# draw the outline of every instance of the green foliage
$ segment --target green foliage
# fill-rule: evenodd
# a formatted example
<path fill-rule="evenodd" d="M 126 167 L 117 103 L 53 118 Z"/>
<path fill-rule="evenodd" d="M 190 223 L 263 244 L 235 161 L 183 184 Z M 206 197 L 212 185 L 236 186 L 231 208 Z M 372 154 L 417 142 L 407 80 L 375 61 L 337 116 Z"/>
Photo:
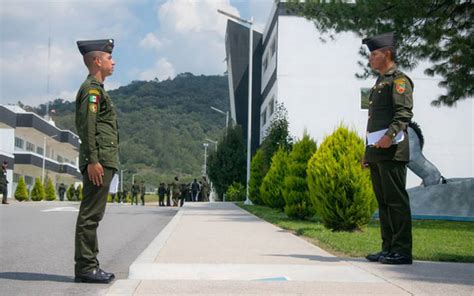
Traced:
<path fill-rule="evenodd" d="M 274 114 L 265 136 L 264 140 L 262 141 L 261 148 L 263 152 L 263 169 L 264 167 L 263 175 L 265 175 L 270 167 L 272 158 L 276 151 L 282 146 L 284 150 L 289 151 L 291 150 L 292 138 L 289 133 L 288 126 L 289 128 L 288 117 L 288 113 L 282 102 L 276 105 Z"/>
<path fill-rule="evenodd" d="M 45 196 L 46 200 L 51 201 L 56 199 L 56 193 L 52 180 L 48 177 L 46 181 L 46 183 Z"/>
<path fill-rule="evenodd" d="M 278 209 L 283 210 L 285 205 L 285 201 L 283 196 L 284 182 L 285 175 L 287 170 L 288 154 L 285 148 L 281 147 L 277 151 L 272 158 L 271 162 L 271 166 L 264 178 L 261 185 L 260 190 L 260 194 L 263 201 L 267 206 Z"/>
<path fill-rule="evenodd" d="M 245 186 L 241 183 L 233 182 L 231 186 L 228 187 L 226 194 L 226 201 L 241 201 L 245 200 L 246 196 L 246 190 Z"/>
<path fill-rule="evenodd" d="M 218 146 L 216 151 L 210 154 L 208 162 L 208 175 L 213 184 L 216 191 L 219 196 L 222 196 L 229 186 L 231 186 L 234 182 L 239 183 L 245 183 L 245 167 L 246 169 L 245 148 L 242 130 L 238 124 L 234 126 L 229 126 L 225 136 L 218 142 Z"/>
<path fill-rule="evenodd" d="M 257 150 L 253 157 L 251 161 L 250 171 L 249 188 L 249 197 L 251 201 L 255 204 L 263 205 L 263 201 L 260 195 L 260 188 L 265 174 L 263 154 L 264 153 L 262 149 L 257 149 Z"/>
<path fill-rule="evenodd" d="M 364 151 L 364 144 L 362 139 L 354 132 L 341 125 L 335 131 L 332 135 L 326 137 L 308 163 L 307 173 L 310 196 L 318 214 L 322 219 L 325 226 L 333 230 L 343 230 L 350 231 L 361 227 L 369 222 L 376 208 L 376 204 L 368 170 L 364 169 L 360 164 Z"/>
<path fill-rule="evenodd" d="M 14 195 L 15 199 L 21 202 L 22 201 L 28 200 L 29 196 L 28 195 L 28 191 L 23 176 L 20 176 L 19 179 L 18 184 L 15 191 Z"/>
<path fill-rule="evenodd" d="M 43 185 L 41 182 L 39 177 L 38 176 L 35 180 L 35 183 L 33 188 L 31 192 L 31 200 L 36 201 L 42 201 L 45 197 L 45 193 Z"/>
<path fill-rule="evenodd" d="M 75 199 L 75 192 L 76 192 L 73 184 L 71 184 L 69 188 L 68 188 L 66 192 L 66 196 L 69 201 L 74 201 Z"/>
<path fill-rule="evenodd" d="M 83 191 L 82 184 L 79 184 L 77 188 L 76 187 L 75 196 L 76 200 L 81 201 L 83 200 Z"/>
<path fill-rule="evenodd" d="M 285 201 L 285 212 L 290 218 L 297 219 L 303 219 L 312 217 L 315 213 L 312 203 L 309 196 L 309 191 L 307 181 L 307 165 L 309 160 L 315 152 L 317 148 L 316 142 L 305 132 L 302 139 L 294 144 L 288 158 L 288 170 L 284 180 L 284 189 L 283 194 Z"/>
<path fill-rule="evenodd" d="M 431 103 L 436 106 L 443 105 L 452 106 L 459 100 L 472 98 L 474 94 L 474 64 L 472 60 L 474 44 L 473 16 L 472 1 L 436 1 L 428 0 L 406 1 L 393 0 L 377 1 L 358 1 L 348 4 L 343 1 L 310 1 L 292 0 L 289 8 L 314 21 L 318 30 L 324 33 L 350 31 L 361 37 L 371 36 L 386 32 L 395 31 L 399 41 L 398 45 L 397 60 L 400 65 L 409 69 L 414 68 L 420 61 L 429 60 L 433 65 L 425 70 L 425 74 L 432 76 L 439 75 L 444 79 L 438 84 L 447 89 L 447 93 Z M 366 61 L 358 63 L 364 67 L 364 73 L 358 77 L 367 77 L 372 73 Z M 362 56 L 367 57 L 367 50 L 363 46 L 360 51 Z"/>

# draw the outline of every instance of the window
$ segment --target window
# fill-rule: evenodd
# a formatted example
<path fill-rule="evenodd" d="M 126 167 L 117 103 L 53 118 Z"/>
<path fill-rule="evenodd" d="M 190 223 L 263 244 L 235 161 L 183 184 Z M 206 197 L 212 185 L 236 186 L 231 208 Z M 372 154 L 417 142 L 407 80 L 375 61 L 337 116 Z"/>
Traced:
<path fill-rule="evenodd" d="M 274 38 L 271 44 L 270 51 L 271 49 L 271 56 L 273 57 L 276 51 L 276 38 Z"/>
<path fill-rule="evenodd" d="M 23 149 L 24 147 L 24 140 L 19 138 L 15 137 L 15 147 Z"/>
<path fill-rule="evenodd" d="M 26 142 L 26 150 L 29 151 L 34 152 L 35 150 L 35 145 L 29 142 Z"/>
<path fill-rule="evenodd" d="M 36 153 L 42 155 L 43 155 L 44 151 L 44 149 L 43 148 L 38 146 L 36 149 Z"/>
<path fill-rule="evenodd" d="M 266 118 L 267 120 L 266 115 L 266 107 L 261 114 L 261 126 L 263 127 L 266 123 Z"/>
<path fill-rule="evenodd" d="M 14 183 L 18 183 L 19 181 L 20 175 L 16 173 L 14 173 L 13 176 L 13 181 Z"/>
<path fill-rule="evenodd" d="M 26 184 L 29 185 L 33 185 L 33 177 L 25 175 L 24 177 L 25 181 Z"/>
<path fill-rule="evenodd" d="M 362 88 L 360 89 L 361 97 L 361 109 L 364 110 L 368 110 L 369 104 L 369 100 L 370 92 L 371 88 Z"/>
<path fill-rule="evenodd" d="M 265 57 L 263 63 L 263 72 L 265 72 L 268 66 L 268 55 L 265 55 Z"/>
<path fill-rule="evenodd" d="M 274 96 L 273 96 L 269 103 L 268 107 L 269 109 L 269 115 L 271 116 L 274 112 Z"/>

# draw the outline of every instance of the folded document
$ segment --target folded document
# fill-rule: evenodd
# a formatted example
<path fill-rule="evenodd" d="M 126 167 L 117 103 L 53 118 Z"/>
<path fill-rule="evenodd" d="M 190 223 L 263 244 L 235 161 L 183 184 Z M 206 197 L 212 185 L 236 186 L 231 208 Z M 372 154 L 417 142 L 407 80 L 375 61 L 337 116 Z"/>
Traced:
<path fill-rule="evenodd" d="M 386 133 L 388 130 L 389 129 L 385 129 L 381 130 L 370 133 L 367 134 L 367 146 L 372 146 L 376 144 Z M 393 140 L 392 143 L 392 145 L 397 144 L 403 141 L 404 139 L 404 132 L 402 131 L 400 131 Z"/>

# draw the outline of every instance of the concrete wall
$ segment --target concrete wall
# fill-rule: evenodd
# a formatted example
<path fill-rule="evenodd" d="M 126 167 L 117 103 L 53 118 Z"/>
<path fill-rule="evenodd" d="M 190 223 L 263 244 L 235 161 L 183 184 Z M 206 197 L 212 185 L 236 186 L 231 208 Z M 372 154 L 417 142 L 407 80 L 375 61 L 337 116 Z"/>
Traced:
<path fill-rule="evenodd" d="M 361 39 L 350 33 L 337 34 L 337 41 L 321 42 L 319 34 L 311 22 L 303 18 L 292 16 L 280 16 L 278 22 L 277 84 L 278 84 L 277 100 L 284 103 L 288 110 L 291 135 L 301 137 L 305 129 L 320 143 L 326 135 L 330 134 L 341 122 L 356 130 L 361 137 L 365 137 L 367 111 L 360 108 L 360 87 L 373 87 L 376 79 L 359 80 L 353 75 L 362 70 L 356 63 L 363 58 L 358 55 Z M 474 121 L 473 117 L 474 107 L 472 98 L 459 102 L 456 107 L 431 107 L 430 102 L 445 91 L 437 86 L 439 78 L 428 77 L 423 74 L 424 68 L 422 64 L 412 72 L 405 71 L 414 81 L 414 120 L 420 124 L 425 136 L 424 155 L 438 167 L 446 178 L 474 176 Z M 422 181 L 409 171 L 407 186 L 412 187 L 417 185 Z"/>

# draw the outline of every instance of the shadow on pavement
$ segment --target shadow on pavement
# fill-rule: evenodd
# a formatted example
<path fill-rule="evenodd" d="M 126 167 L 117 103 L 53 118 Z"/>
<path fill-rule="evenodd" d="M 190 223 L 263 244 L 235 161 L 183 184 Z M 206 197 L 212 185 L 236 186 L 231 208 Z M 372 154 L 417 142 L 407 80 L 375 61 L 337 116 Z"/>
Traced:
<path fill-rule="evenodd" d="M 0 275 L 0 279 L 18 280 L 23 281 L 41 281 L 64 282 L 74 282 L 74 277 L 70 276 L 57 275 L 51 274 L 32 273 L 26 272 L 1 272 Z"/>
<path fill-rule="evenodd" d="M 305 259 L 313 261 L 324 262 L 342 262 L 346 260 L 336 257 L 330 257 L 315 255 L 310 255 L 290 254 L 286 255 L 278 254 L 269 254 L 266 256 L 285 257 L 290 257 L 294 258 Z"/>

